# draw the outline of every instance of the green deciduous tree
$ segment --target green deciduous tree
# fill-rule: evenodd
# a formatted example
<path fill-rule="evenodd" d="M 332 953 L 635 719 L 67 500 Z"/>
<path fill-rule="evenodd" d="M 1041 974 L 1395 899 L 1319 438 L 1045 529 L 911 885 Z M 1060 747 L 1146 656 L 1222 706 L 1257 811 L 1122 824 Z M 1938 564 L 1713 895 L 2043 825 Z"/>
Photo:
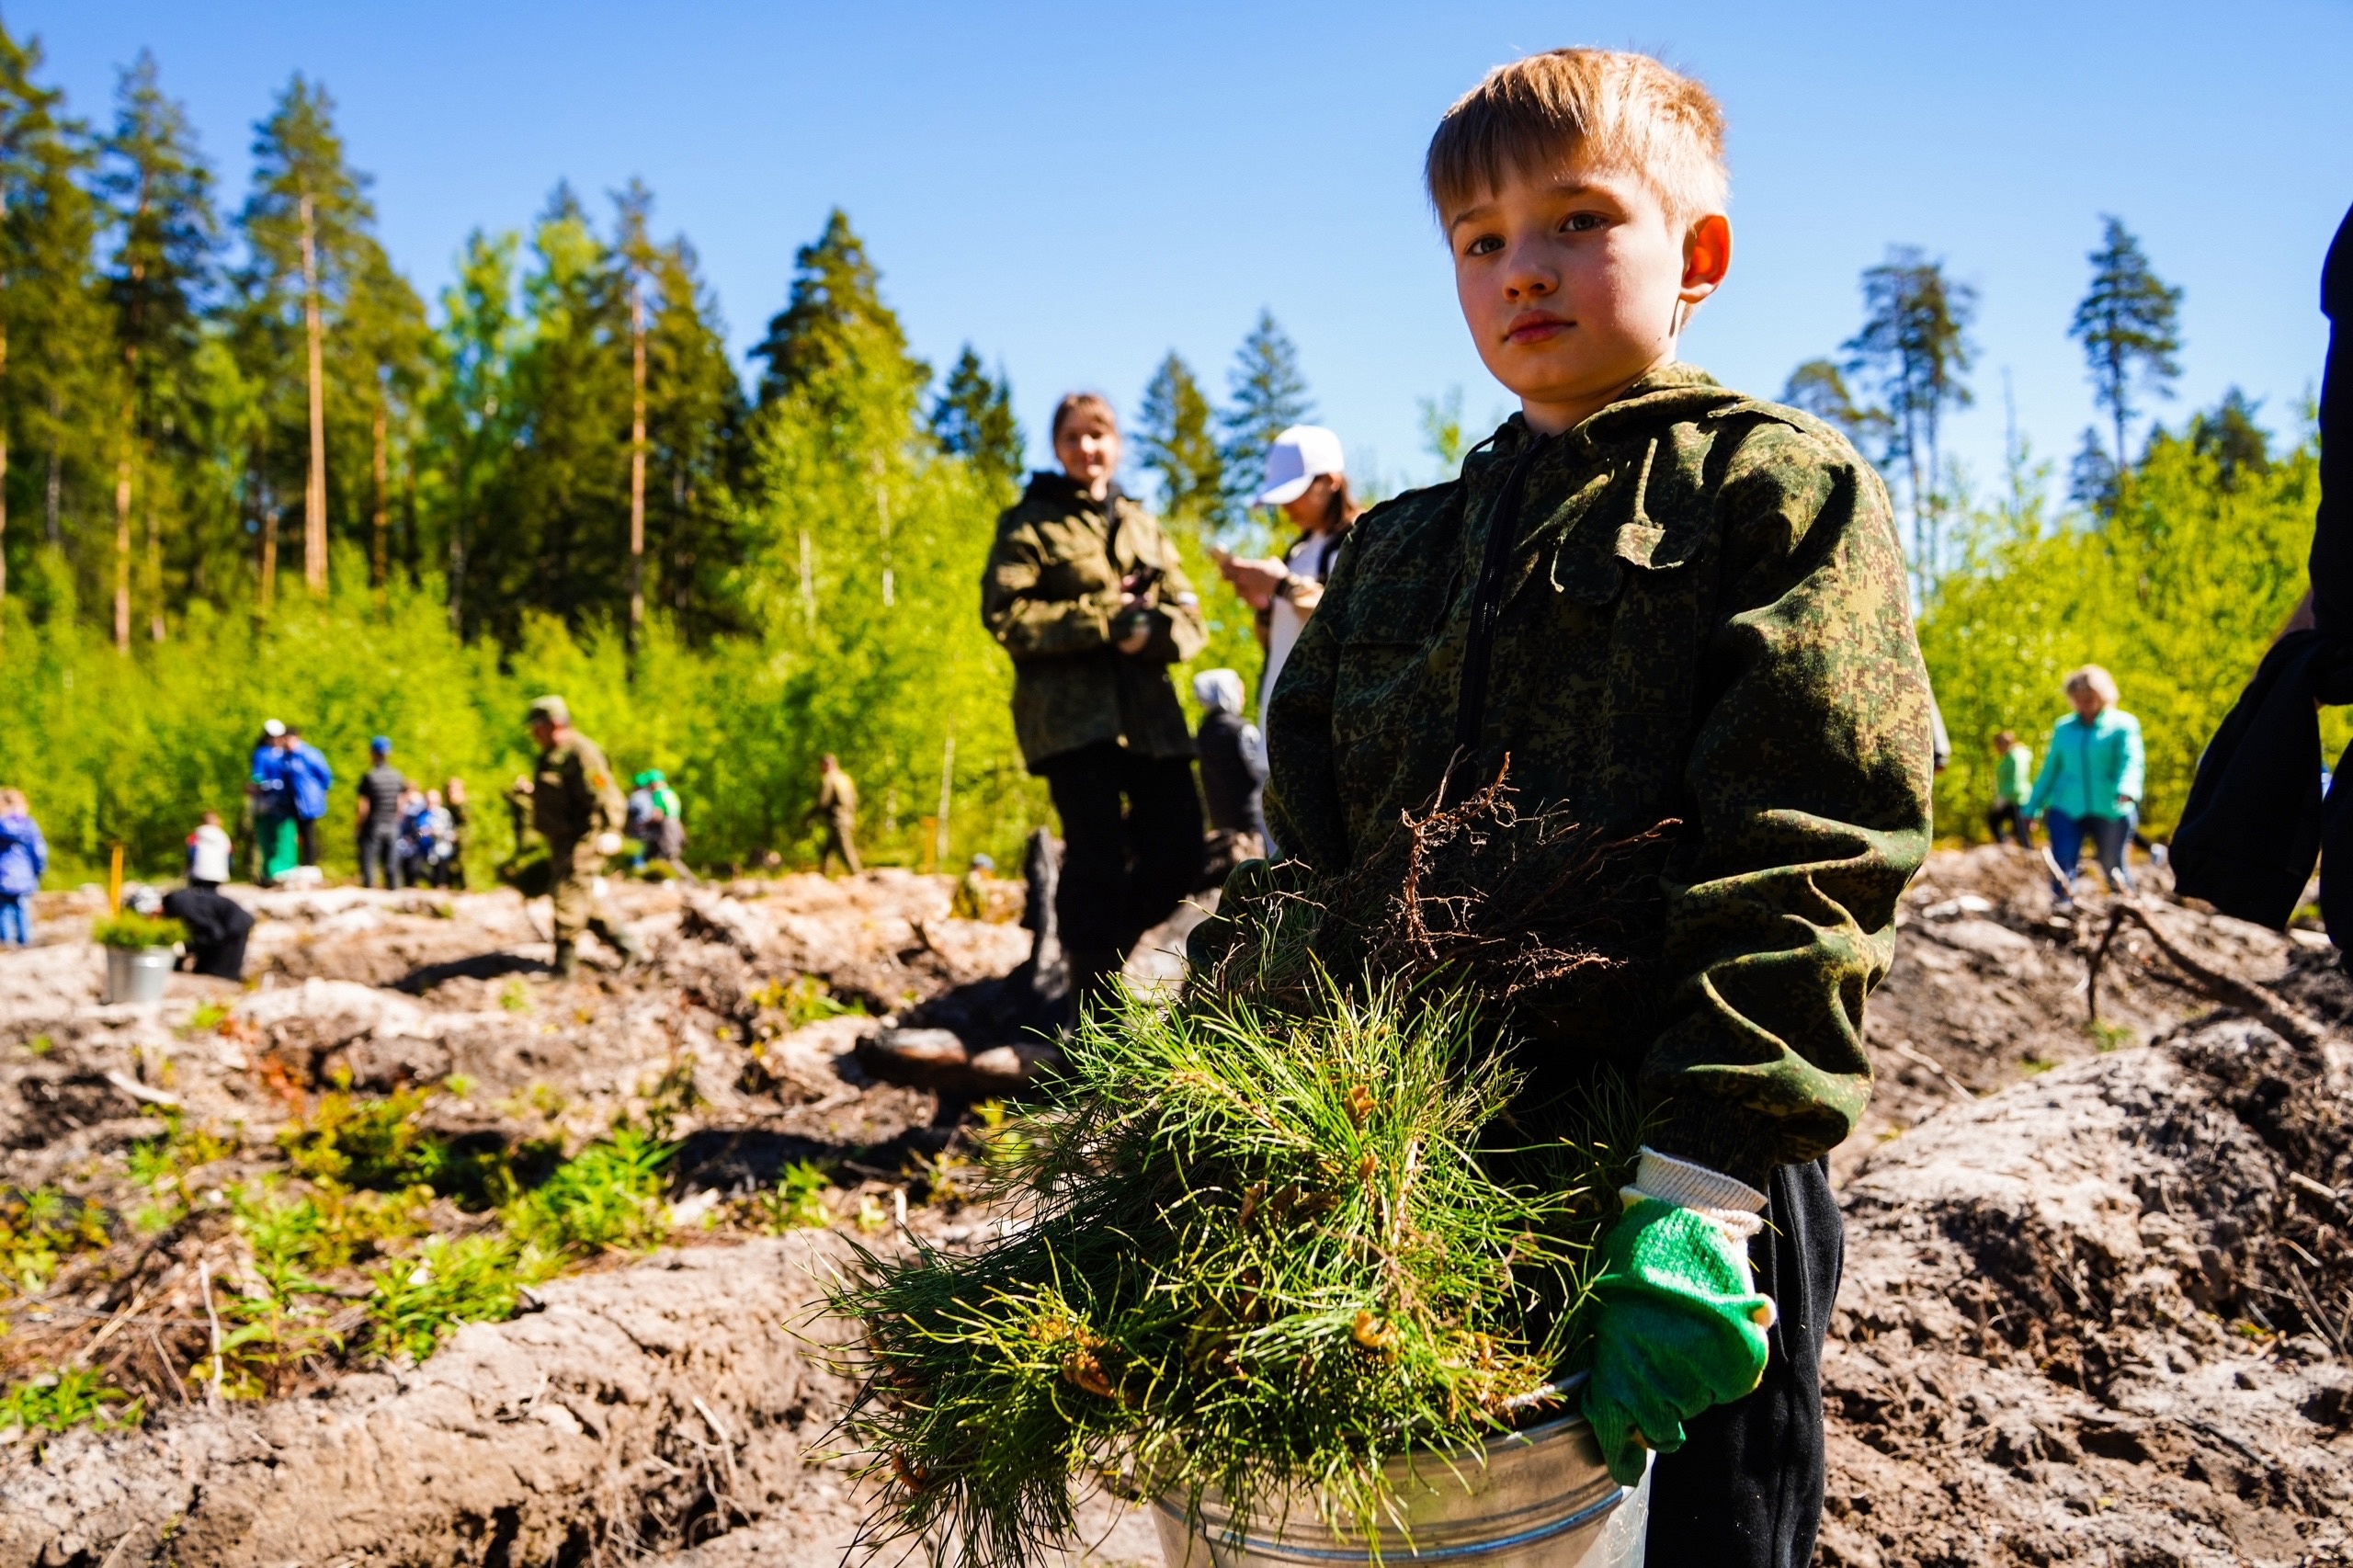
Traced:
<path fill-rule="evenodd" d="M 2110 415 L 2113 430 L 2112 465 L 2119 473 L 2128 467 L 2127 426 L 2139 411 L 2135 402 L 2136 387 L 2167 398 L 2179 371 L 2178 311 L 2184 292 L 2157 278 L 2137 238 L 2114 216 L 2107 216 L 2100 247 L 2089 255 L 2093 278 L 2070 324 L 2070 334 L 2083 345 L 2098 403 Z"/>

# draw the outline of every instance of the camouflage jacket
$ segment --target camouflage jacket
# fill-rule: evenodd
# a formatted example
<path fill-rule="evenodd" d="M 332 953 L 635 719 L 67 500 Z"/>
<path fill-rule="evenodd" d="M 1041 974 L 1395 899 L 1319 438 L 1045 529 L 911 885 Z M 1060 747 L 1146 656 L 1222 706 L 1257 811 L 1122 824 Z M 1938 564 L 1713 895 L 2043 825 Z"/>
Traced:
<path fill-rule="evenodd" d="M 1137 502 L 1114 492 L 1107 507 L 1061 473 L 1034 473 L 1022 499 L 1001 515 L 983 583 L 983 620 L 1015 661 L 1014 718 L 1017 738 L 1030 772 L 1061 754 L 1108 740 L 1157 758 L 1192 756 L 1191 735 L 1166 668 L 1199 653 L 1207 637 L 1197 597 L 1158 521 Z M 1156 575 L 1147 594 L 1151 641 L 1133 655 L 1114 647 L 1122 602 L 1122 579 L 1142 570 Z"/>
<path fill-rule="evenodd" d="M 1497 561 L 1486 691 L 1461 773 L 1490 781 L 1506 758 L 1523 806 L 1561 805 L 1587 825 L 1634 833 L 1671 818 L 1682 824 L 1663 863 L 1659 1006 L 1640 1034 L 1609 1046 L 1661 1106 L 1660 1147 L 1758 1182 L 1772 1165 L 1813 1159 L 1851 1132 L 1871 1086 L 1862 1039 L 1864 998 L 1891 963 L 1897 898 L 1925 856 L 1930 830 L 1928 689 L 1911 624 L 1903 560 L 1881 481 L 1840 436 L 1803 413 L 1737 395 L 1679 364 L 1656 370 L 1569 433 L 1540 438 L 1516 415 L 1466 460 L 1460 480 L 1400 496 L 1360 519 L 1271 698 L 1268 813 L 1278 843 L 1321 872 L 1354 869 L 1438 790 L 1454 754 L 1473 604 L 1495 515 L 1513 494 L 1516 545 Z"/>
<path fill-rule="evenodd" d="M 620 833 L 626 817 L 626 803 L 612 777 L 610 767 L 597 744 L 577 732 L 542 752 L 537 762 L 530 801 L 534 826 L 554 846 L 567 846 L 608 832 Z"/>

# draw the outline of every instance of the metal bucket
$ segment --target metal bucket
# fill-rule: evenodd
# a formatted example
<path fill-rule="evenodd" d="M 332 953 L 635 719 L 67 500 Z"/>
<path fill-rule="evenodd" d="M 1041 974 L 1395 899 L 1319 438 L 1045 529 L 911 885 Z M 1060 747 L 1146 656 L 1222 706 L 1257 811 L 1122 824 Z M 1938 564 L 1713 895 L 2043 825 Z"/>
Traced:
<path fill-rule="evenodd" d="M 1574 1415 L 1487 1441 L 1480 1450 L 1449 1461 L 1429 1453 L 1392 1461 L 1385 1471 L 1395 1496 L 1398 1519 L 1383 1523 L 1371 1537 L 1335 1536 L 1311 1499 L 1293 1498 L 1282 1517 L 1258 1519 L 1239 1540 L 1233 1537 L 1231 1514 L 1213 1494 L 1201 1499 L 1199 1524 L 1188 1520 L 1182 1497 L 1161 1498 L 1154 1519 L 1168 1568 L 1340 1568 L 1379 1562 L 1464 1564 L 1483 1568 L 1639 1568 L 1643 1562 L 1650 1479 L 1647 1471 L 1637 1487 L 1621 1487 L 1610 1478 L 1585 1418 Z"/>
<path fill-rule="evenodd" d="M 169 978 L 177 959 L 173 948 L 106 949 L 107 967 L 104 1002 L 108 1003 L 154 1003 L 164 1000 Z"/>

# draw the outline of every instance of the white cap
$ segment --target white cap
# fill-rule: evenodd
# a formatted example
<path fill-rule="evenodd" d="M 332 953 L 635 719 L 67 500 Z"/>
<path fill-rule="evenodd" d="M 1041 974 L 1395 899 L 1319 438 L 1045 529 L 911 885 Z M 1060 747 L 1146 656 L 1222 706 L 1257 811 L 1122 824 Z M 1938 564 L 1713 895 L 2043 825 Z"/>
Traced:
<path fill-rule="evenodd" d="M 1192 687 L 1197 703 L 1206 709 L 1237 714 L 1242 710 L 1244 693 L 1243 683 L 1237 672 L 1226 667 L 1199 672 L 1193 676 Z"/>
<path fill-rule="evenodd" d="M 1324 427 L 1299 424 L 1280 432 L 1267 457 L 1263 488 L 1252 504 L 1259 506 L 1282 506 L 1302 495 L 1319 475 L 1345 473 L 1342 446 L 1336 433 Z"/>
<path fill-rule="evenodd" d="M 282 737 L 286 732 L 284 724 L 278 720 L 273 718 L 266 721 L 263 729 L 265 735 L 273 738 Z"/>

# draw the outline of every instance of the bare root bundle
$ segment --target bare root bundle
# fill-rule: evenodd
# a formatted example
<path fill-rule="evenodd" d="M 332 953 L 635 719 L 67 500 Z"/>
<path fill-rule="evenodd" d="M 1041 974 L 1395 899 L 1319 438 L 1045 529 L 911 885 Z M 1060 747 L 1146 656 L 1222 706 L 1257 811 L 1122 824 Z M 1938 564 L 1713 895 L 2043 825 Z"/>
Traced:
<path fill-rule="evenodd" d="M 1397 830 L 1366 863 L 1339 878 L 1321 878 L 1295 863 L 1272 869 L 1259 888 L 1241 888 L 1232 920 L 1248 934 L 1209 980 L 1209 989 L 1299 1011 L 1313 1004 L 1321 975 L 1449 985 L 1478 996 L 1493 1020 L 1548 1034 L 1588 1032 L 1597 1017 L 1632 1032 L 1655 989 L 1663 907 L 1658 874 L 1679 823 L 1670 819 L 1639 833 L 1616 837 L 1578 822 L 1563 805 L 1522 812 L 1506 760 L 1492 782 L 1449 805 L 1444 789 L 1423 811 L 1403 814 Z"/>

